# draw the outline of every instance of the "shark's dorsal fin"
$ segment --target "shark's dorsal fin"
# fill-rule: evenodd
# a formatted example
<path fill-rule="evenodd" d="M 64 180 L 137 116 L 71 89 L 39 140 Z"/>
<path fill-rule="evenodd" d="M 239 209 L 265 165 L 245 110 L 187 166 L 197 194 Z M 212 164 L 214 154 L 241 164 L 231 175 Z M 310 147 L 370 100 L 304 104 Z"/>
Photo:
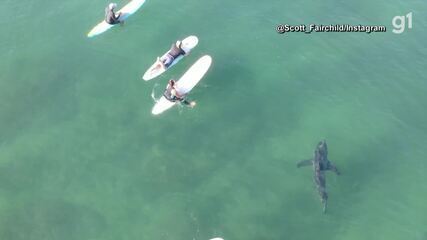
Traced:
<path fill-rule="evenodd" d="M 297 163 L 297 167 L 309 166 L 313 164 L 313 160 L 311 159 L 307 159 L 309 160 L 304 160 Z"/>

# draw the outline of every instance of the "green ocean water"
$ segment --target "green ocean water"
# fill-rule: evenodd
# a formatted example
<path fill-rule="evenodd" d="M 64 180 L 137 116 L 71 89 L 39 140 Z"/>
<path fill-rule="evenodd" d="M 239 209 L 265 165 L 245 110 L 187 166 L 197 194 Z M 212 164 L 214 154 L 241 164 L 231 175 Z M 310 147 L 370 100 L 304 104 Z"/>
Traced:
<path fill-rule="evenodd" d="M 107 240 L 111 239 L 204 240 L 219 236 L 226 240 L 341 239 L 427 240 L 427 76 L 427 31 L 426 2 L 420 0 L 398 1 L 321 1 L 256 0 L 208 1 L 193 0 L 171 1 L 150 0 L 121 27 L 116 27 L 92 40 L 86 37 L 87 32 L 102 19 L 106 1 L 89 1 L 2 0 L 0 43 L 0 240 Z M 206 54 L 212 55 L 213 65 L 205 77 L 189 96 L 199 104 L 193 109 L 177 107 L 159 116 L 151 116 L 152 92 L 159 97 L 169 78 L 179 78 L 197 59 Z M 341 177 L 327 172 L 328 212 L 324 214 L 313 182 L 311 168 L 297 169 L 296 162 L 312 157 L 317 141 L 327 139 L 330 159 L 342 172 Z M 198 35 L 199 44 L 190 55 L 163 75 L 149 82 L 142 81 L 141 76 L 157 57 L 166 51 L 171 43 L 190 35 Z M 386 25 L 387 33 L 302 33 L 276 34 L 275 27 L 279 24 L 351 24 Z M 400 34 L 392 34 L 392 17 L 413 12 L 413 27 Z"/>

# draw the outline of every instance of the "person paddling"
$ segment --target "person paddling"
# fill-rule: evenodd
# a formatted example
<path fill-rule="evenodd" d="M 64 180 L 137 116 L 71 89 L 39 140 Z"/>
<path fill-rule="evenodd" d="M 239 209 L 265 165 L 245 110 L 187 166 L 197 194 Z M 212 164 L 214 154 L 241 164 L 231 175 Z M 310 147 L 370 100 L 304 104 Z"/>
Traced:
<path fill-rule="evenodd" d="M 119 13 L 116 15 L 114 11 L 117 6 L 117 4 L 115 3 L 110 3 L 105 10 L 105 21 L 109 24 L 111 25 L 120 24 L 118 23 L 122 24 L 125 22 L 118 20 L 120 19 L 121 13 Z"/>
<path fill-rule="evenodd" d="M 169 80 L 168 84 L 163 94 L 164 97 L 168 100 L 172 102 L 174 102 L 179 101 L 185 105 L 192 107 L 194 107 L 196 104 L 195 100 L 190 102 L 185 99 L 186 95 L 185 94 L 183 95 L 179 94 L 176 88 L 176 81 L 172 79 L 170 80 Z"/>

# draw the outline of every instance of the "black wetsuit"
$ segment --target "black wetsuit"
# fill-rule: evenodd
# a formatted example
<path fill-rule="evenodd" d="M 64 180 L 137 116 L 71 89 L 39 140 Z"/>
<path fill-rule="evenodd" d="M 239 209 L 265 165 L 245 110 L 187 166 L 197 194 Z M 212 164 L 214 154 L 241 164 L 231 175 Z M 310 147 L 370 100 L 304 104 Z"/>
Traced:
<path fill-rule="evenodd" d="M 120 12 L 118 16 L 116 16 L 114 12 L 107 7 L 105 10 L 105 20 L 107 23 L 112 25 L 120 23 L 119 19 L 120 15 Z"/>
<path fill-rule="evenodd" d="M 176 46 L 176 44 L 172 44 L 172 45 L 168 53 L 171 56 L 175 59 L 181 55 L 185 55 L 185 53 L 181 48 L 182 43 L 181 42 L 179 47 Z"/>
<path fill-rule="evenodd" d="M 180 48 L 182 44 L 181 42 L 178 48 L 176 45 L 177 44 L 172 44 L 171 48 L 170 49 L 167 54 L 168 59 L 166 61 L 166 58 L 163 62 L 166 68 L 167 68 L 172 64 L 175 59 L 181 55 L 185 55 L 186 53 Z"/>
<path fill-rule="evenodd" d="M 164 97 L 168 100 L 172 102 L 180 101 L 182 103 L 186 105 L 190 105 L 190 102 L 189 102 L 183 97 L 180 98 L 176 96 L 172 96 L 171 91 L 172 91 L 172 87 L 168 84 L 168 85 L 163 94 Z"/>
<path fill-rule="evenodd" d="M 167 100 L 174 102 L 178 100 L 176 96 L 172 96 L 171 92 L 172 88 L 168 83 L 167 87 L 164 92 L 163 95 Z"/>

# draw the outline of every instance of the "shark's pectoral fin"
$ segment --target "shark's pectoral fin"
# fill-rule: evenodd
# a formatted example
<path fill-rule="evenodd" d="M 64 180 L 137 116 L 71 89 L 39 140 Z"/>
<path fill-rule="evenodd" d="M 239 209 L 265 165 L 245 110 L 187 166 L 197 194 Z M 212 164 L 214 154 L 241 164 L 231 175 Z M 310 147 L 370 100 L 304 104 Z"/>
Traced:
<path fill-rule="evenodd" d="M 331 163 L 329 163 L 326 170 L 329 170 L 337 174 L 338 175 L 340 175 L 340 173 L 336 167 L 336 166 Z"/>
<path fill-rule="evenodd" d="M 307 160 L 304 160 L 297 163 L 297 167 L 309 166 L 313 164 L 313 160 L 311 159 Z"/>

